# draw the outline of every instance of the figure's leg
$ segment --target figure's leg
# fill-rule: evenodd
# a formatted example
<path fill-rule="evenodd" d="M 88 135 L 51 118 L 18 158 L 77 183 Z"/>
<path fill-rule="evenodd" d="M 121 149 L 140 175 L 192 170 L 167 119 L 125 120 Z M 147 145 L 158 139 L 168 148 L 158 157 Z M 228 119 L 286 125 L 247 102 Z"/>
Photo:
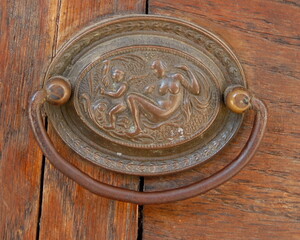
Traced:
<path fill-rule="evenodd" d="M 140 114 L 140 110 L 151 113 L 153 116 L 157 117 L 162 116 L 165 111 L 165 110 L 157 106 L 148 99 L 140 95 L 136 94 L 132 93 L 134 94 L 130 94 L 127 98 L 127 102 L 133 117 L 134 122 L 135 126 L 135 131 L 128 134 L 132 135 L 136 135 L 139 134 L 142 130 L 141 125 Z"/>
<path fill-rule="evenodd" d="M 109 111 L 108 116 L 109 117 L 110 125 L 104 127 L 104 128 L 109 129 L 115 129 L 116 125 L 116 120 L 117 114 L 123 112 L 125 109 L 126 111 L 126 105 L 125 105 L 121 103 L 115 106 Z"/>
<path fill-rule="evenodd" d="M 135 126 L 135 131 L 129 134 L 135 135 L 140 133 L 142 129 L 141 130 L 140 117 L 139 109 L 137 103 L 138 105 L 137 99 L 138 101 L 139 96 L 134 94 L 130 94 L 127 99 L 128 105 L 133 117 L 133 119 Z"/>

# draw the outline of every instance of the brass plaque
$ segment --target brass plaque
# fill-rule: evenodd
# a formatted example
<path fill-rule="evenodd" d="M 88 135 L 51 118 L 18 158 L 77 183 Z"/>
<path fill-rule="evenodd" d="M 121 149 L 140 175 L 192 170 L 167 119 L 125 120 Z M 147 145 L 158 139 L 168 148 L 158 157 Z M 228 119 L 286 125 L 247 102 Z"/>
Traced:
<path fill-rule="evenodd" d="M 224 105 L 222 95 L 227 86 L 237 84 L 246 87 L 243 71 L 236 57 L 227 45 L 218 37 L 204 29 L 189 23 L 173 18 L 148 15 L 131 15 L 108 19 L 88 28 L 70 40 L 59 52 L 49 67 L 45 82 L 51 77 L 59 75 L 69 79 L 72 86 L 71 100 L 65 105 L 59 107 L 47 105 L 46 110 L 55 128 L 64 141 L 76 152 L 92 162 L 110 170 L 137 175 L 151 175 L 164 174 L 189 168 L 207 160 L 224 147 L 237 131 L 242 121 L 242 116 L 229 111 Z"/>

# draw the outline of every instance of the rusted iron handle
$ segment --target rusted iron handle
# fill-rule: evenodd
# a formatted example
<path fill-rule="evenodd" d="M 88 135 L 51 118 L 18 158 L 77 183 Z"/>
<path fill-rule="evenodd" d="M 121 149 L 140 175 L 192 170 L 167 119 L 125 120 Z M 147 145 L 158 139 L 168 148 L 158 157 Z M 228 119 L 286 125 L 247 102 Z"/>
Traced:
<path fill-rule="evenodd" d="M 251 106 L 256 112 L 253 129 L 251 134 L 245 146 L 237 157 L 229 164 L 221 170 L 209 177 L 190 185 L 174 189 L 164 191 L 146 192 L 140 192 L 109 185 L 95 180 L 65 160 L 55 149 L 43 125 L 41 110 L 43 103 L 48 100 L 49 102 L 49 93 L 45 90 L 40 90 L 34 94 L 30 101 L 29 115 L 32 128 L 38 142 L 43 152 L 53 165 L 64 174 L 91 192 L 104 197 L 121 201 L 139 204 L 155 204 L 166 203 L 186 199 L 206 192 L 220 185 L 228 180 L 238 173 L 249 161 L 254 155 L 262 139 L 265 130 L 267 119 L 267 110 L 263 102 L 253 96 L 251 99 Z M 64 97 L 61 93 L 63 92 L 63 88 L 56 89 L 58 94 L 52 97 L 57 98 L 57 96 Z M 232 97 L 232 91 L 229 91 L 229 97 L 234 100 Z M 247 104 L 245 101 L 240 104 Z M 226 105 L 230 105 L 229 101 Z"/>

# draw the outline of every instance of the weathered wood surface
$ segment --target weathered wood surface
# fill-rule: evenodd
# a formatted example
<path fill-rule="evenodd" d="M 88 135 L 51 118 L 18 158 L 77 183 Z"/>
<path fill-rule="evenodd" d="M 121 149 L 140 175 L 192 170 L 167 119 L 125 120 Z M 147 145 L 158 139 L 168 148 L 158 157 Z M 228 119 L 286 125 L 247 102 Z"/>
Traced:
<path fill-rule="evenodd" d="M 28 104 L 28 100 L 32 93 L 41 86 L 45 70 L 43 66 L 51 60 L 56 13 L 56 1 L 38 1 L 21 0 L 17 1 L 0 1 L 0 8 L 1 23 L 0 32 L 0 110 L 0 230 L 0 239 L 36 239 L 38 222 L 42 155 L 37 145 L 31 132 L 27 114 Z"/>
<path fill-rule="evenodd" d="M 138 232 L 138 205 L 130 204 L 105 199 L 92 194 L 64 176 L 47 162 L 45 168 L 45 174 L 43 188 L 42 213 L 40 227 L 40 239 L 107 239 L 136 239 Z M 135 13 L 143 13 L 145 10 L 145 2 L 140 0 L 112 1 L 101 0 L 101 1 L 64 0 L 58 3 L 57 32 L 56 37 L 57 41 L 56 50 L 73 35 L 88 25 L 112 14 Z M 50 125 L 50 134 L 57 148 L 64 157 L 94 178 L 101 181 L 114 185 L 121 186 L 137 190 L 139 186 L 139 178 L 127 176 L 107 171 L 85 161 L 80 158 L 68 148 L 56 134 Z"/>
<path fill-rule="evenodd" d="M 300 184 L 299 180 L 300 170 L 300 99 L 299 95 L 300 87 L 300 41 L 299 37 L 300 21 L 300 1 L 255 0 L 251 1 L 242 0 L 232 1 L 212 0 L 204 1 L 192 0 L 188 1 L 176 0 L 149 0 L 149 13 L 173 16 L 188 20 L 209 29 L 219 35 L 232 46 L 242 63 L 249 83 L 249 88 L 253 90 L 257 96 L 265 101 L 269 110 L 269 120 L 266 134 L 263 142 L 258 152 L 252 161 L 242 172 L 227 183 L 201 196 L 175 203 L 155 206 L 144 206 L 144 212 L 143 239 L 148 240 L 165 239 L 272 239 L 300 239 Z M 210 162 L 187 172 L 170 176 L 161 177 L 157 180 L 153 178 L 145 178 L 145 191 L 170 188 L 183 185 L 209 175 L 229 162 L 238 152 L 244 144 L 251 128 L 252 114 L 247 114 L 245 123 L 235 140 L 226 149 Z"/>

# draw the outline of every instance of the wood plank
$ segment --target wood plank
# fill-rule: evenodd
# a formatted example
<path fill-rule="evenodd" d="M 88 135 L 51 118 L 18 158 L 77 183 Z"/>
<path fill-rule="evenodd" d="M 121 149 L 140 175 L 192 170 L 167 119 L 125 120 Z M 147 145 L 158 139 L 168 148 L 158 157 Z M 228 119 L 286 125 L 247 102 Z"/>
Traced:
<path fill-rule="evenodd" d="M 0 183 L 1 187 L 0 194 L 0 239 L 35 239 L 37 232 L 39 207 L 42 155 L 34 139 L 27 116 L 28 102 L 29 98 L 33 92 L 41 86 L 41 80 L 45 73 L 44 64 L 50 61 L 52 53 L 53 39 L 55 27 L 56 9 L 57 1 L 14 0 L 16 1 L 0 1 L 0 8 L 1 23 L 0 32 L 0 47 L 1 51 L 0 58 L 0 110 L 0 121 L 1 125 L 0 132 Z"/>
<path fill-rule="evenodd" d="M 257 96 L 265 101 L 269 110 L 269 120 L 266 134 L 263 142 L 258 152 L 252 161 L 242 172 L 227 183 L 201 196 L 176 203 L 144 207 L 144 222 L 143 239 L 249 239 L 300 239 L 300 202 L 299 198 L 300 148 L 299 140 L 300 136 L 300 99 L 299 95 L 300 63 L 300 47 L 299 34 L 300 24 L 299 3 L 295 1 L 258 0 L 248 1 L 244 0 L 232 1 L 211 0 L 207 1 L 155 0 L 150 0 L 149 13 L 173 16 L 190 21 L 205 27 L 218 34 L 230 44 L 243 64 L 250 88 L 255 92 Z M 252 120 L 252 114 L 248 114 L 242 128 L 232 143 L 210 162 L 186 172 L 158 178 L 145 178 L 145 190 L 148 191 L 178 187 L 193 182 L 209 175 L 229 162 L 238 152 L 244 144 L 251 128 Z"/>
<path fill-rule="evenodd" d="M 47 161 L 45 171 L 43 199 L 43 208 L 41 220 L 41 224 L 40 239 L 137 239 L 138 205 L 130 204 L 110 200 L 96 196 L 76 184 L 64 176 L 54 168 Z M 63 0 L 60 4 L 60 12 L 58 22 L 57 49 L 75 33 L 89 24 L 97 21 L 109 15 L 134 12 L 137 13 L 143 13 L 145 9 L 145 1 L 138 0 L 114 1 L 99 1 Z M 85 161 L 68 148 L 56 134 L 50 125 L 49 132 L 57 148 L 64 157 L 94 178 L 107 183 L 132 189 L 138 189 L 139 185 L 139 178 L 127 176 L 107 171 Z"/>
<path fill-rule="evenodd" d="M 105 0 L 79 1 L 75 1 L 61 0 L 61 9 L 59 19 L 58 43 L 58 47 L 59 46 L 73 35 L 82 29 L 89 24 L 94 23 L 104 18 L 107 18 L 111 16 L 116 15 L 135 13 L 145 13 L 146 0 Z"/>

